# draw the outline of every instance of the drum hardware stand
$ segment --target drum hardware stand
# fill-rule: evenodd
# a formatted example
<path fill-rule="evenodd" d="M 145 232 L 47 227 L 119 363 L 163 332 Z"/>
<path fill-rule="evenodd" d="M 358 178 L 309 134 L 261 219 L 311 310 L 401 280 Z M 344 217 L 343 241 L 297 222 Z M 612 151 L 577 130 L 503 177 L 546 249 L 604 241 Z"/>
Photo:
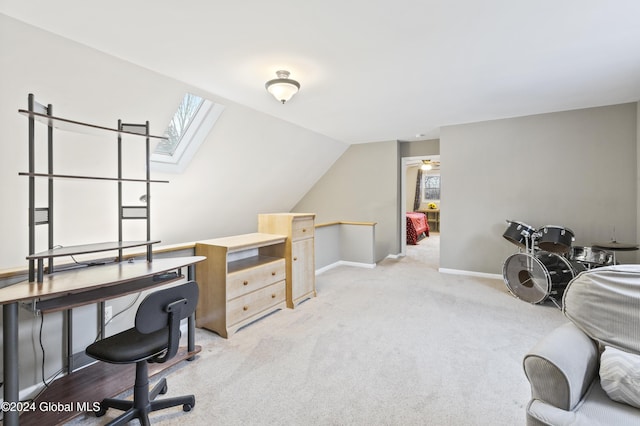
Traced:
<path fill-rule="evenodd" d="M 527 270 L 529 273 L 530 277 L 533 270 L 533 257 L 536 251 L 535 239 L 539 236 L 537 232 L 532 232 L 530 235 L 530 239 L 528 238 L 525 239 L 526 254 L 531 255 L 527 257 Z M 531 247 L 528 246 L 531 241 Z"/>
<path fill-rule="evenodd" d="M 559 309 L 562 310 L 562 306 L 558 303 L 554 296 L 549 295 L 547 298 L 547 299 L 551 300 L 554 305 Z"/>
<path fill-rule="evenodd" d="M 529 245 L 529 238 L 525 238 L 525 253 L 530 253 L 530 251 L 533 252 L 533 247 L 530 248 Z M 522 235 L 525 237 L 527 237 L 527 232 L 523 230 Z M 533 238 L 533 235 L 532 236 Z"/>

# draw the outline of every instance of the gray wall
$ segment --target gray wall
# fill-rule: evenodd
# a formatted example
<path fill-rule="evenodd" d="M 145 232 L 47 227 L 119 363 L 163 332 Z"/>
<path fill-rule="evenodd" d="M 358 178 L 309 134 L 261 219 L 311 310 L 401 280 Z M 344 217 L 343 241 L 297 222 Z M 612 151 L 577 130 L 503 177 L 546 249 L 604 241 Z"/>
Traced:
<path fill-rule="evenodd" d="M 315 267 L 316 271 L 341 263 L 356 264 L 363 266 L 375 266 L 375 224 L 351 223 L 339 223 L 337 222 L 330 225 L 316 227 L 315 232 Z"/>
<path fill-rule="evenodd" d="M 441 132 L 442 187 L 441 268 L 499 274 L 504 260 L 517 248 L 502 238 L 507 219 L 522 221 L 536 228 L 551 224 L 568 227 L 576 233 L 575 245 L 590 245 L 594 242 L 610 241 L 614 228 L 617 241 L 635 241 L 637 216 L 637 157 L 636 153 L 637 131 L 637 103 L 627 104 L 444 127 Z M 635 254 L 628 260 L 623 253 L 619 259 L 635 261 Z"/>
<path fill-rule="evenodd" d="M 636 241 L 640 241 L 640 102 L 636 104 L 636 163 L 637 167 L 636 171 L 637 175 L 636 182 L 636 189 L 637 211 L 638 215 L 637 222 Z M 640 259 L 640 253 L 638 253 L 638 259 Z"/>
<path fill-rule="evenodd" d="M 341 233 L 340 237 L 341 260 L 347 262 L 351 262 L 355 264 L 370 265 L 375 265 L 375 255 L 376 225 L 371 225 L 341 224 Z"/>
<path fill-rule="evenodd" d="M 376 239 L 375 260 L 379 261 L 391 253 L 395 254 L 399 252 L 399 199 L 404 203 L 404 197 L 400 197 L 398 164 L 399 154 L 398 141 L 383 142 L 352 145 L 335 163 L 331 168 L 295 206 L 293 211 L 298 212 L 312 211 L 316 213 L 316 223 L 339 221 L 376 222 Z"/>
<path fill-rule="evenodd" d="M 401 165 L 401 157 L 429 156 L 439 154 L 439 140 L 426 140 L 411 142 L 392 141 L 352 145 L 329 170 L 300 201 L 292 210 L 298 212 L 312 211 L 317 214 L 316 223 L 339 221 L 376 222 L 375 237 L 375 262 L 379 261 L 390 255 L 401 254 L 401 242 L 403 237 L 401 232 L 406 200 L 405 193 L 401 187 L 401 179 L 405 178 Z"/>
<path fill-rule="evenodd" d="M 400 142 L 400 155 L 402 158 L 407 157 L 414 157 L 434 155 L 438 155 L 440 152 L 440 139 L 430 139 L 432 140 L 413 141 L 409 142 L 405 141 Z"/>

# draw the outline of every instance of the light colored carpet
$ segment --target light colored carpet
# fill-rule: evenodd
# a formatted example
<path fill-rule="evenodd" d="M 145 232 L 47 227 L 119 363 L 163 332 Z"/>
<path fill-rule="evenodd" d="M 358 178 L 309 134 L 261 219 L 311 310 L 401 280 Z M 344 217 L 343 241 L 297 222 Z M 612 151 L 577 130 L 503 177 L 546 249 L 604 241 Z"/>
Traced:
<path fill-rule="evenodd" d="M 182 363 L 167 374 L 169 391 L 167 397 L 190 393 L 196 394 L 196 407 L 187 414 L 179 408 L 152 413 L 152 423 L 160 425 L 448 425 L 521 425 L 525 423 L 525 406 L 530 396 L 530 390 L 522 369 L 522 357 L 542 336 L 566 321 L 559 310 L 551 304 L 532 305 L 513 298 L 502 281 L 438 273 L 438 233 L 410 248 L 405 258 L 384 260 L 374 270 L 343 266 L 317 276 L 317 297 L 304 303 L 294 310 L 279 311 L 244 328 L 227 340 L 204 330 L 197 330 L 197 343 L 204 347 L 196 362 Z M 118 410 L 109 410 L 106 416 L 99 419 L 88 416 L 78 418 L 72 423 L 101 425 L 120 414 Z"/>

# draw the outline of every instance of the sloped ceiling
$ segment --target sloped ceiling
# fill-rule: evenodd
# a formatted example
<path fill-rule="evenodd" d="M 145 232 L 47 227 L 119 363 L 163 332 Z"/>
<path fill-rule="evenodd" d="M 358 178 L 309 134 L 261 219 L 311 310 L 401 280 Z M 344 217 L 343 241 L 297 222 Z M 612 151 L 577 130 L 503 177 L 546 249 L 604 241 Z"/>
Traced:
<path fill-rule="evenodd" d="M 1 0 L 0 12 L 15 18 L 314 131 L 348 143 L 435 138 L 444 125 L 636 101 L 640 98 L 640 3 L 636 0 L 540 0 L 536 1 L 474 0 L 333 0 L 315 1 L 281 0 L 273 3 L 260 0 L 225 1 L 215 0 L 151 0 L 95 2 L 80 0 Z M 278 104 L 263 88 L 279 69 L 287 69 L 302 85 L 301 91 L 286 105 Z"/>

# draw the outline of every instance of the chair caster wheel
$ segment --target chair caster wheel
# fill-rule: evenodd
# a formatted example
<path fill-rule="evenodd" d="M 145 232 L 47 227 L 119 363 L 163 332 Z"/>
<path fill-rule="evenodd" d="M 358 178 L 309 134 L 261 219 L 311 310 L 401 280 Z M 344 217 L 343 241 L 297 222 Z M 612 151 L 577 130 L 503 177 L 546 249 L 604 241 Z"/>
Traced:
<path fill-rule="evenodd" d="M 183 411 L 185 412 L 189 412 L 194 407 L 190 404 L 184 404 L 183 407 Z"/>
<path fill-rule="evenodd" d="M 100 409 L 94 413 L 96 417 L 101 417 L 105 415 L 107 410 L 107 409 L 100 406 Z"/>

